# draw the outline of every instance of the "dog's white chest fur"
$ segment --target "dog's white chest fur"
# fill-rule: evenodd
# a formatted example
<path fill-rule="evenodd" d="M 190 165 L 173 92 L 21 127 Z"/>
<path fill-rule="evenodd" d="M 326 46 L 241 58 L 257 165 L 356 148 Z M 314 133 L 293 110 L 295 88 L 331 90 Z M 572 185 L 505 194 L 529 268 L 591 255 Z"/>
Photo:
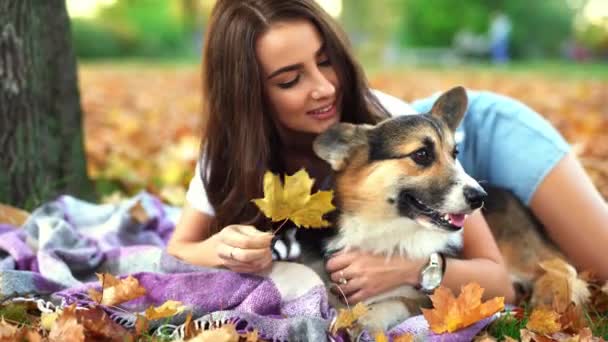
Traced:
<path fill-rule="evenodd" d="M 340 217 L 340 229 L 338 235 L 329 242 L 327 246 L 329 250 L 350 249 L 358 249 L 385 255 L 399 254 L 413 258 L 427 258 L 431 253 L 446 250 L 448 246 L 457 247 L 462 246 L 462 230 L 455 232 L 449 232 L 424 228 L 414 221 L 408 218 L 399 218 L 391 220 L 376 220 L 372 221 L 352 215 L 344 214 Z"/>

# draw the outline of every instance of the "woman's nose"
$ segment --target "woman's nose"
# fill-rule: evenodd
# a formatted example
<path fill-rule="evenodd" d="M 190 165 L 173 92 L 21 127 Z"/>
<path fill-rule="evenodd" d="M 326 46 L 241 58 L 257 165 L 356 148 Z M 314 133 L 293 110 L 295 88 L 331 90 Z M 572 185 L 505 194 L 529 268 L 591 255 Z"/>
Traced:
<path fill-rule="evenodd" d="M 330 81 L 322 72 L 318 72 L 315 78 L 315 82 L 313 88 L 311 92 L 311 97 L 315 100 L 317 100 L 332 96 L 334 95 L 335 91 L 335 87 Z"/>

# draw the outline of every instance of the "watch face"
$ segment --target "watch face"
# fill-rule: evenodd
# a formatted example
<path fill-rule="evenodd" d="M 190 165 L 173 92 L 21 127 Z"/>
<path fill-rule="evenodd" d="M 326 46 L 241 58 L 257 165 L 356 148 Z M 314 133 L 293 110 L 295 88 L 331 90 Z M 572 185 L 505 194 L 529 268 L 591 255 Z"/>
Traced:
<path fill-rule="evenodd" d="M 431 267 L 426 269 L 422 276 L 421 283 L 422 288 L 430 290 L 437 288 L 440 284 L 442 280 L 442 271 L 440 267 Z"/>

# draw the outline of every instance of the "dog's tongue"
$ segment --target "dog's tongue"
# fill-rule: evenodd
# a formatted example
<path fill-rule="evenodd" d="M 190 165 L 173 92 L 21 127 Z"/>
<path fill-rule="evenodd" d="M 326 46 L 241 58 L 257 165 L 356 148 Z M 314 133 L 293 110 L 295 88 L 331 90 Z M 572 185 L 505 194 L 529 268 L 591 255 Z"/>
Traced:
<path fill-rule="evenodd" d="M 464 214 L 449 214 L 450 221 L 452 225 L 460 227 L 462 227 L 464 224 L 465 219 L 466 215 Z"/>

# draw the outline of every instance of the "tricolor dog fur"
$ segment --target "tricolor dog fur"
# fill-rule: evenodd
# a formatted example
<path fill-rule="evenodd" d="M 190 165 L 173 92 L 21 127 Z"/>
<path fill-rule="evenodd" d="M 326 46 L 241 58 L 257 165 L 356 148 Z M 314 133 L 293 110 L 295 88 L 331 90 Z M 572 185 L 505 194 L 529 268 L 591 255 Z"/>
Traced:
<path fill-rule="evenodd" d="M 328 241 L 326 248 L 330 251 L 356 249 L 387 255 L 398 254 L 413 258 L 428 258 L 433 252 L 447 252 L 462 249 L 462 228 L 466 216 L 483 205 L 486 194 L 482 187 L 465 172 L 456 158 L 457 148 L 454 138 L 454 131 L 462 119 L 467 107 L 467 96 L 463 87 L 456 87 L 441 95 L 428 113 L 390 118 L 374 126 L 339 123 L 317 137 L 313 146 L 315 153 L 330 164 L 335 173 L 335 204 L 340 212 L 337 223 L 338 233 Z M 370 308 L 369 313 L 361 319 L 364 326 L 373 330 L 386 329 L 412 315 L 403 299 L 420 300 L 426 296 L 411 286 L 404 286 L 370 299 L 365 302 Z"/>

